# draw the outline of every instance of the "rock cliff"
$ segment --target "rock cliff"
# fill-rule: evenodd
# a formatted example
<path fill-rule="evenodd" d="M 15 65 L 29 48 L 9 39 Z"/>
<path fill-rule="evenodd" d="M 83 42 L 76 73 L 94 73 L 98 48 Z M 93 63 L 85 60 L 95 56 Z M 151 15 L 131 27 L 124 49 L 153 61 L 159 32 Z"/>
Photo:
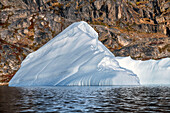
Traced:
<path fill-rule="evenodd" d="M 152 59 L 159 59 L 167 57 L 170 57 L 170 23 L 170 4 L 169 0 L 0 0 L 0 82 L 8 82 L 11 78 L 20 67 L 20 65 L 24 58 L 30 53 L 38 49 L 68 26 L 74 22 L 80 21 L 82 20 L 88 22 L 99 34 L 99 40 L 117 56 L 130 56 L 134 59 L 139 59 L 143 60 Z"/>

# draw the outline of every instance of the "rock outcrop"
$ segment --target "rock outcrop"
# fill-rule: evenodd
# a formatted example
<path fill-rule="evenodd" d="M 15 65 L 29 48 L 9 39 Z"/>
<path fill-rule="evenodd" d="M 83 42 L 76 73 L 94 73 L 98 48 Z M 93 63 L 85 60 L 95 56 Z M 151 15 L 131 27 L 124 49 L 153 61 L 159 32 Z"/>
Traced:
<path fill-rule="evenodd" d="M 20 67 L 20 65 L 24 58 L 30 53 L 38 49 L 68 26 L 74 22 L 83 20 L 89 23 L 99 34 L 99 40 L 107 47 L 117 56 L 130 56 L 134 59 L 139 59 L 143 60 L 152 59 L 159 59 L 167 57 L 170 57 L 170 31 L 169 33 L 170 25 L 169 23 L 170 3 L 168 0 L 101 0 L 90 0 L 86 1 L 82 0 L 0 0 L 0 81 L 3 82 L 9 81 L 10 79 Z"/>

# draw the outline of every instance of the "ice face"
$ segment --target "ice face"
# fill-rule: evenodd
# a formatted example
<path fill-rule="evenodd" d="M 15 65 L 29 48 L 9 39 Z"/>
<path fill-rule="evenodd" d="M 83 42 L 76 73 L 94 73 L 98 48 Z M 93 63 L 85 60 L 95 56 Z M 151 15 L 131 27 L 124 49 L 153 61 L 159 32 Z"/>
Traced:
<path fill-rule="evenodd" d="M 24 61 L 22 62 L 21 67 L 14 76 L 9 83 L 9 86 L 40 86 L 44 85 L 44 86 L 67 85 L 139 85 L 139 80 L 137 76 L 133 72 L 119 66 L 119 63 L 115 59 L 114 55 L 98 40 L 98 35 L 94 29 L 89 25 L 85 22 L 81 21 L 82 22 L 76 22 L 71 25 L 58 35 L 42 47 L 36 51 L 28 55 Z"/>
<path fill-rule="evenodd" d="M 142 84 L 170 84 L 170 58 L 166 58 L 159 60 L 148 60 L 146 61 L 134 60 L 129 57 L 116 57 L 116 60 L 119 62 L 120 66 L 121 66 L 130 70 L 131 70 L 139 77 L 141 85 Z"/>

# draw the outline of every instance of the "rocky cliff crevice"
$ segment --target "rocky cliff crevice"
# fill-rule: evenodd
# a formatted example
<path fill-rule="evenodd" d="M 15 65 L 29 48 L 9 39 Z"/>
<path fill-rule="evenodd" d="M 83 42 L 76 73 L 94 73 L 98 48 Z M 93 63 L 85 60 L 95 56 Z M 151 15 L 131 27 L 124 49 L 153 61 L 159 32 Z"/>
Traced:
<path fill-rule="evenodd" d="M 81 0 L 0 0 L 0 81 L 3 82 L 8 81 L 15 73 L 19 68 L 21 63 L 26 56 L 39 48 L 59 33 L 68 26 L 74 22 L 83 20 L 89 23 L 99 34 L 99 40 L 107 47 L 117 56 L 130 56 L 135 59 L 145 60 L 150 59 L 159 59 L 167 57 L 170 57 L 170 31 L 169 33 L 170 25 L 169 23 L 170 3 L 168 0 L 87 0 L 89 1 Z"/>

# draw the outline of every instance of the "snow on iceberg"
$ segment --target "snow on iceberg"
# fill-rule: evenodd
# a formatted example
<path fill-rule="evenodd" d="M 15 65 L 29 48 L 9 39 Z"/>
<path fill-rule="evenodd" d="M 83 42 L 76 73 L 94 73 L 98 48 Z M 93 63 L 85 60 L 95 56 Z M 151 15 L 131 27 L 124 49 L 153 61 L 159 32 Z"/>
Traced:
<path fill-rule="evenodd" d="M 48 86 L 63 85 L 140 85 L 139 80 L 137 76 L 133 72 L 119 66 L 118 62 L 116 61 L 114 56 L 98 39 L 98 35 L 94 29 L 84 21 L 74 23 L 67 28 L 62 32 L 42 47 L 36 51 L 28 55 L 24 61 L 22 62 L 21 67 L 10 81 L 8 86 L 40 86 L 44 85 Z"/>
<path fill-rule="evenodd" d="M 148 61 L 134 60 L 130 58 L 132 57 L 116 57 L 116 59 L 119 63 L 119 65 L 132 71 L 139 77 L 141 85 L 142 84 L 170 84 L 170 58 L 166 58 L 159 60 L 146 60 Z"/>

